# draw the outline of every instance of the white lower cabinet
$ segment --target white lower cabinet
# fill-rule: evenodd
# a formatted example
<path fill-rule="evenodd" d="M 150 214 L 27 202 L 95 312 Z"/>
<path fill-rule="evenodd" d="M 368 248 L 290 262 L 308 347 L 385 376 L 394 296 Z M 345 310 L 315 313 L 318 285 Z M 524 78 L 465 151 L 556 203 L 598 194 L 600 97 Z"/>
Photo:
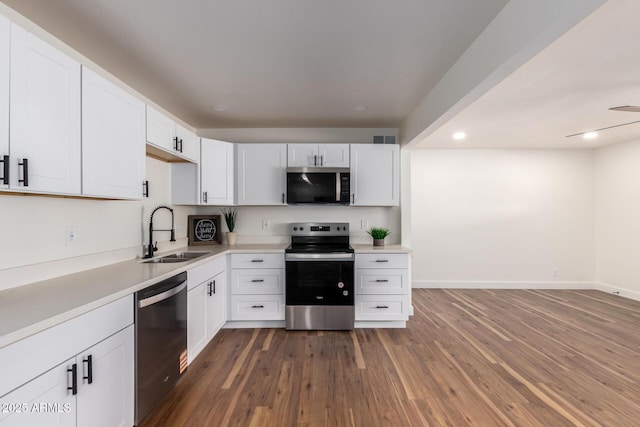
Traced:
<path fill-rule="evenodd" d="M 100 426 L 109 427 L 134 425 L 134 346 L 133 301 L 130 296 L 117 301 L 25 339 L 0 350 L 0 357 L 3 361 L 0 371 L 3 381 L 0 387 L 0 426 Z"/>
<path fill-rule="evenodd" d="M 410 263 L 409 254 L 404 253 L 400 254 L 379 253 L 371 254 L 362 254 L 356 253 L 355 268 L 355 322 L 362 321 L 382 322 L 387 321 L 406 322 L 411 311 L 410 306 L 410 294 L 411 290 L 410 275 Z"/>
<path fill-rule="evenodd" d="M 188 312 L 187 327 L 188 363 L 190 364 L 224 325 L 226 318 L 226 257 L 221 257 L 210 262 L 196 267 L 187 272 L 188 287 L 187 302 Z"/>
<path fill-rule="evenodd" d="M 247 253 L 249 254 L 231 254 L 231 279 L 230 320 L 237 321 L 259 321 L 284 320 L 284 307 L 285 303 L 284 288 L 284 254 Z"/>

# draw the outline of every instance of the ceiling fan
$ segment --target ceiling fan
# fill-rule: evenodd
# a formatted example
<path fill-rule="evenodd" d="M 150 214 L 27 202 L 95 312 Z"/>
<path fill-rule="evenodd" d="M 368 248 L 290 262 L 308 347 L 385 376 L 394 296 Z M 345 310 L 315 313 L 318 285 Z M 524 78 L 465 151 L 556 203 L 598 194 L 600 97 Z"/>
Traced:
<path fill-rule="evenodd" d="M 626 105 L 628 106 L 624 106 L 612 107 L 608 109 L 614 111 L 633 112 L 640 112 L 640 106 L 636 106 Z"/>

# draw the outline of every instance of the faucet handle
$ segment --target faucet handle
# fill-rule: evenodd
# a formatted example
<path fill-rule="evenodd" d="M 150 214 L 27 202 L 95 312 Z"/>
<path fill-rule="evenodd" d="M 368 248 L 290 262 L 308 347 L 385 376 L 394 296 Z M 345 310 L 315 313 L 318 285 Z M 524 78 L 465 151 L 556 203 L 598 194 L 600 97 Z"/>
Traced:
<path fill-rule="evenodd" d="M 152 248 L 153 252 L 157 251 L 158 249 L 157 245 L 157 241 L 156 241 L 153 246 Z"/>

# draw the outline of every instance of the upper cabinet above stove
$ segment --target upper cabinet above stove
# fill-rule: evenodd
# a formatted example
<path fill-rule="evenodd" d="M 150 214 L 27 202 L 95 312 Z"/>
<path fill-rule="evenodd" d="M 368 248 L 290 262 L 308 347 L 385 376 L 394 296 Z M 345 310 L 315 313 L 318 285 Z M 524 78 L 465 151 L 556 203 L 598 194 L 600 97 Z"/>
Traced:
<path fill-rule="evenodd" d="M 287 167 L 344 167 L 348 168 L 350 164 L 350 155 L 349 144 L 288 144 L 288 150 Z"/>

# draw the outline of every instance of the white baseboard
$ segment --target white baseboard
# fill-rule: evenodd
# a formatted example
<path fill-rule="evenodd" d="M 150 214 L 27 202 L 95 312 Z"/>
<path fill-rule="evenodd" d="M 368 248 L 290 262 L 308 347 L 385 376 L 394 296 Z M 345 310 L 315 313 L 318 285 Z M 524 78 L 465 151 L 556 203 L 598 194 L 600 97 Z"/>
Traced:
<path fill-rule="evenodd" d="M 595 289 L 595 283 L 589 282 L 541 282 L 519 281 L 437 281 L 415 280 L 411 283 L 413 288 L 455 289 Z"/>
<path fill-rule="evenodd" d="M 617 295 L 623 297 L 635 300 L 640 301 L 640 292 L 622 288 L 617 287 L 603 283 L 593 283 L 593 289 L 599 290 L 605 292 Z"/>

